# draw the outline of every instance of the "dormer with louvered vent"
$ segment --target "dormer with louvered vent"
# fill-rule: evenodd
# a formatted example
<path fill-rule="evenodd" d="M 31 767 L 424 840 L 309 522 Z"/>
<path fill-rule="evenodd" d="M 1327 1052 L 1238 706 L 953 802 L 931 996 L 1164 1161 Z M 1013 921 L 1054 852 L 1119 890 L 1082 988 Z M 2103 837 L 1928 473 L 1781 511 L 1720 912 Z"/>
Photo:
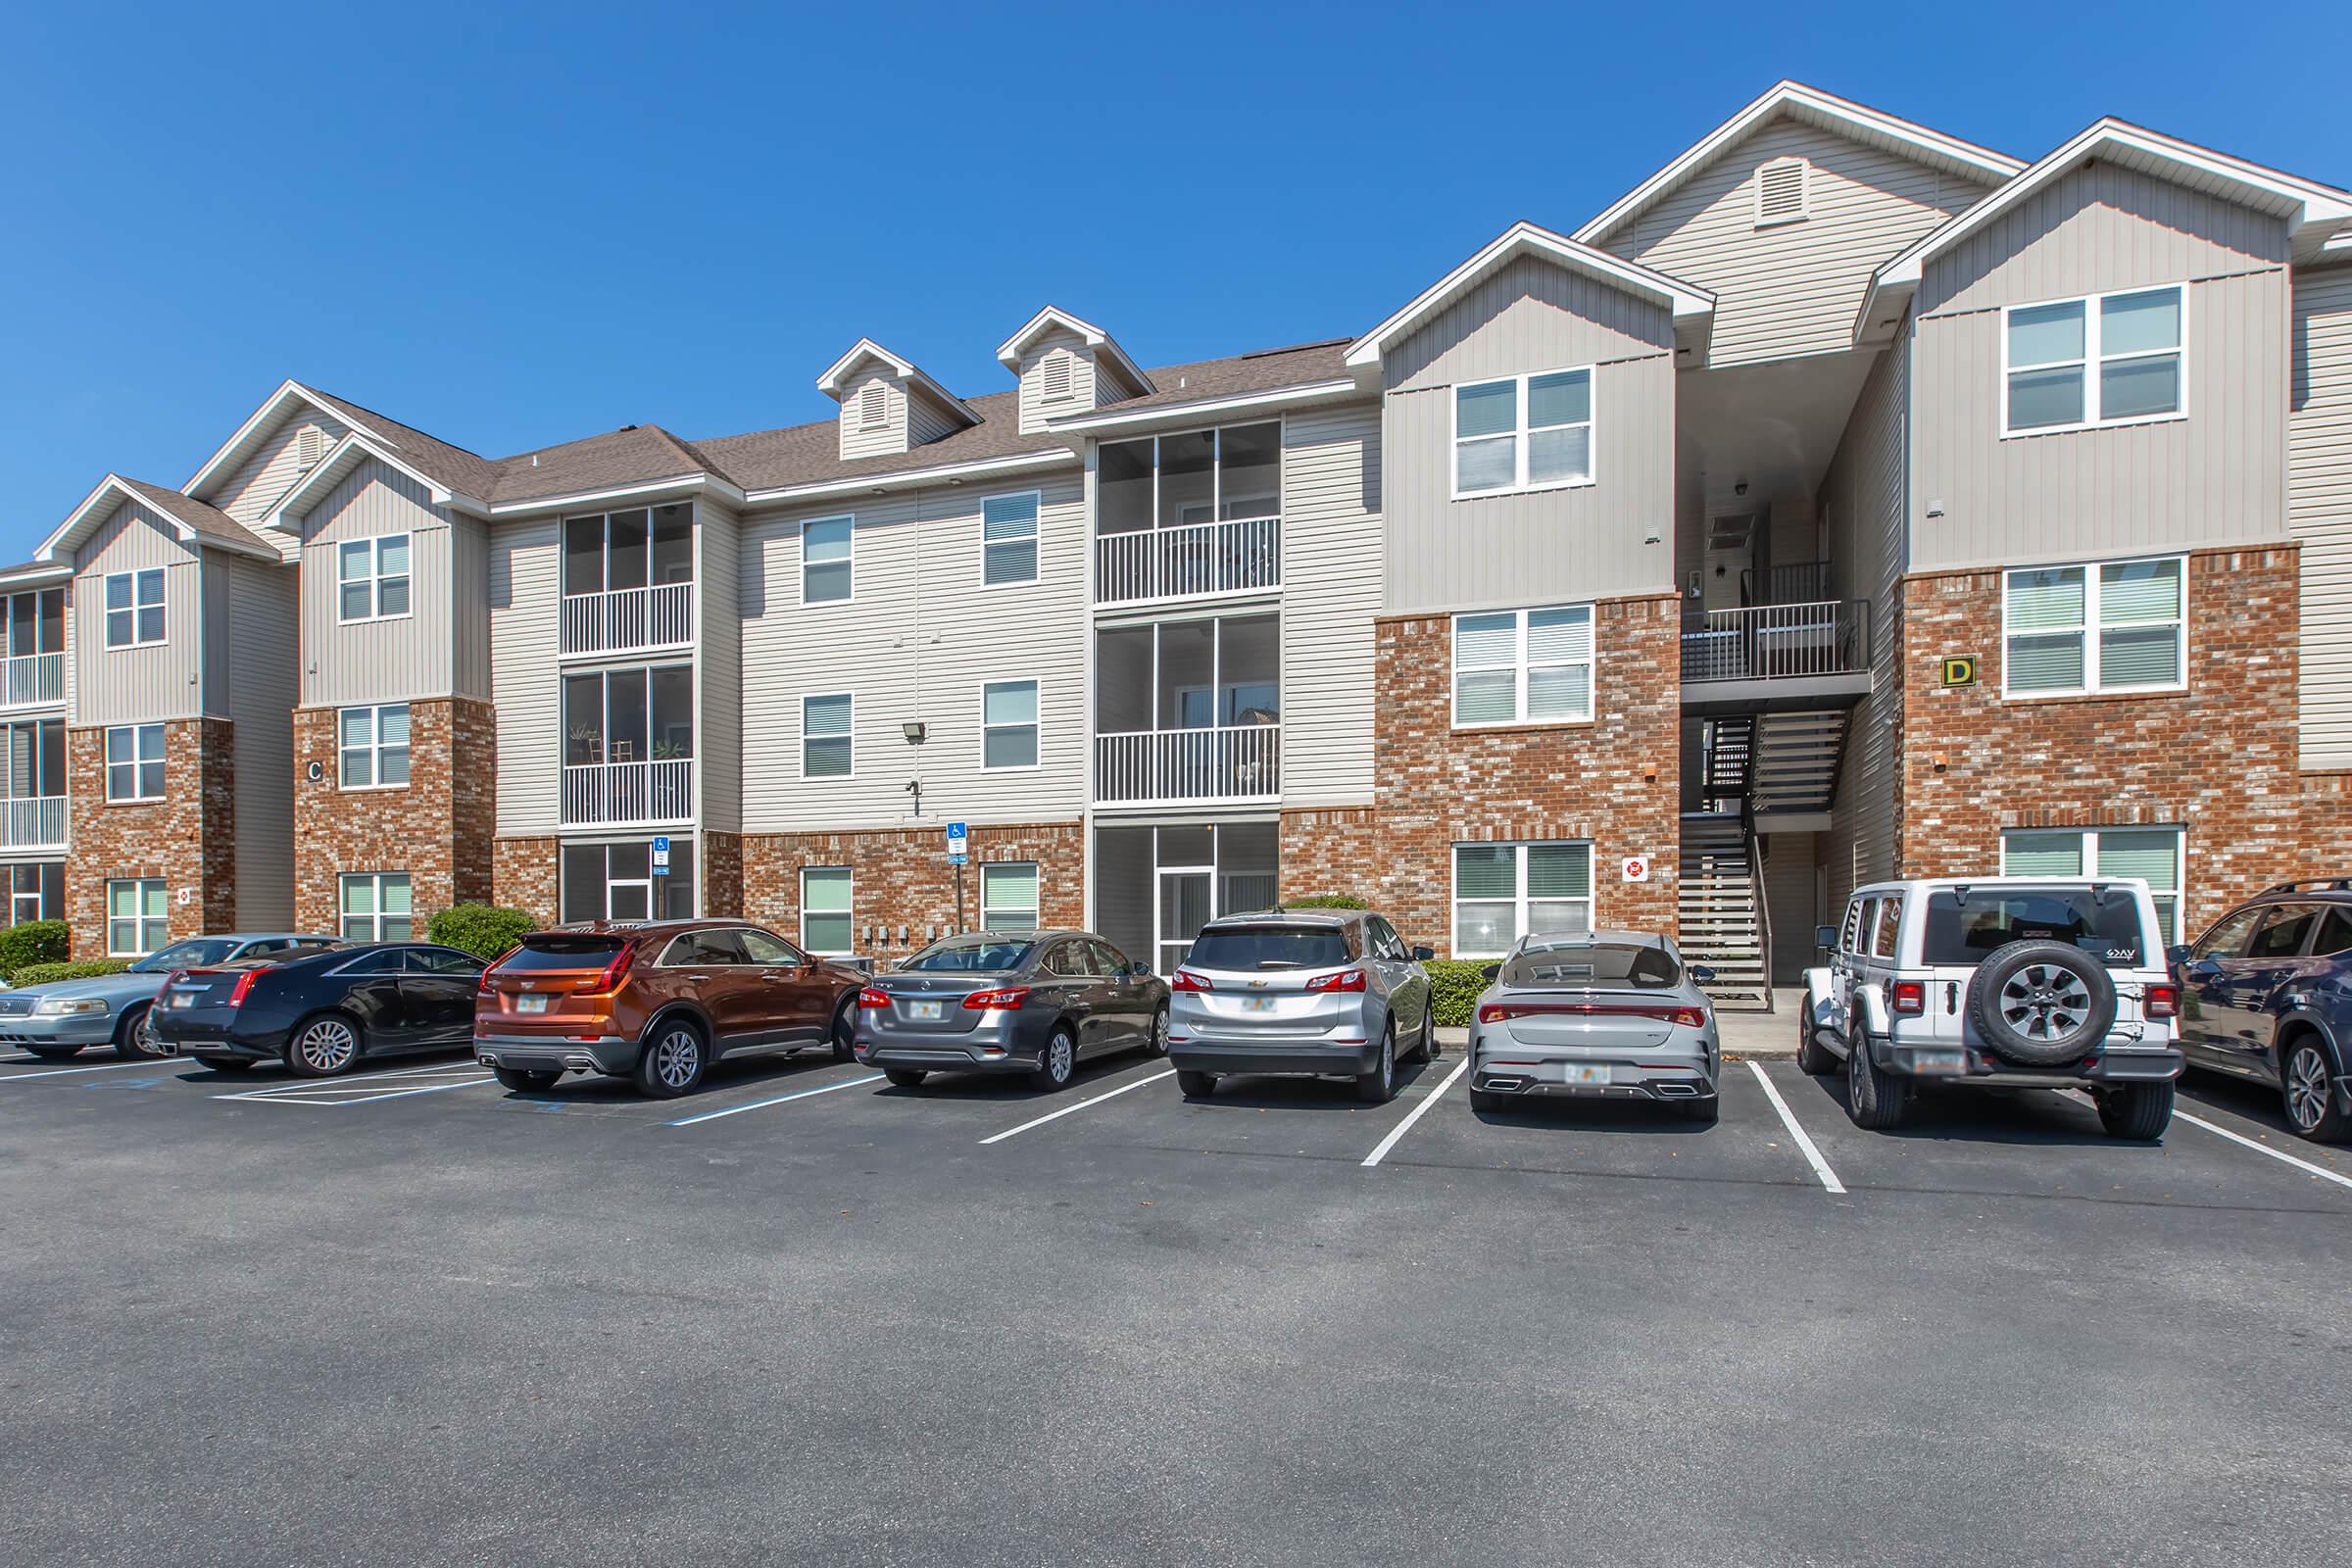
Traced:
<path fill-rule="evenodd" d="M 1049 305 L 998 349 L 999 359 L 1020 378 L 1020 429 L 1024 434 L 1045 431 L 1054 418 L 1089 412 L 1153 390 L 1147 376 L 1102 329 Z"/>
<path fill-rule="evenodd" d="M 1759 228 L 1802 220 L 1809 216 L 1807 204 L 1808 161 L 1799 156 L 1772 159 L 1759 166 L 1756 172 L 1754 224 Z"/>
<path fill-rule="evenodd" d="M 964 403 L 914 365 L 869 339 L 862 339 L 819 377 L 818 388 L 840 402 L 840 454 L 843 459 L 904 454 L 977 422 L 979 416 Z"/>

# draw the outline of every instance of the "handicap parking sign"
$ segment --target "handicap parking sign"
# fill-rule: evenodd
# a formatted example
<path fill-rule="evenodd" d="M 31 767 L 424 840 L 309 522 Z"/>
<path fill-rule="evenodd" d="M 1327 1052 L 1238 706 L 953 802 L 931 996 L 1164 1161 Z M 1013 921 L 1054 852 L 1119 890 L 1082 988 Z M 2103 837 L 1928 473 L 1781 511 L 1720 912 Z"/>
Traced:
<path fill-rule="evenodd" d="M 951 865 L 962 865 L 967 863 L 967 848 L 968 840 L 966 823 L 951 822 L 946 826 L 948 860 Z"/>

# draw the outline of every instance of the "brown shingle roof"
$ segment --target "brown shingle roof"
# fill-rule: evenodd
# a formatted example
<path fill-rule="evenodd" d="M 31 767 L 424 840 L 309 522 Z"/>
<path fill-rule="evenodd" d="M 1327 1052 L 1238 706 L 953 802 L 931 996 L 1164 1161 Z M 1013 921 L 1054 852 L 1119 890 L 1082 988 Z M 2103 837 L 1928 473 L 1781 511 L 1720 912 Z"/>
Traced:
<path fill-rule="evenodd" d="M 1106 406 L 1101 413 L 1116 413 L 1189 403 L 1348 377 L 1343 356 L 1352 339 L 1336 339 L 1152 369 L 1148 372 L 1157 390 L 1152 394 Z"/>
<path fill-rule="evenodd" d="M 441 486 L 476 499 L 487 500 L 498 476 L 498 466 L 466 449 L 460 448 L 386 416 L 317 388 L 306 388 L 340 414 L 345 420 L 378 434 L 393 445 L 403 460 Z"/>
<path fill-rule="evenodd" d="M 483 497 L 500 504 L 584 493 L 705 473 L 737 483 L 724 460 L 655 425 L 635 425 L 506 459 L 494 465 L 498 475 Z"/>
<path fill-rule="evenodd" d="M 150 505 L 172 516 L 201 535 L 244 546 L 273 557 L 279 554 L 275 547 L 238 521 L 209 505 L 178 491 L 118 476 L 122 483 Z"/>

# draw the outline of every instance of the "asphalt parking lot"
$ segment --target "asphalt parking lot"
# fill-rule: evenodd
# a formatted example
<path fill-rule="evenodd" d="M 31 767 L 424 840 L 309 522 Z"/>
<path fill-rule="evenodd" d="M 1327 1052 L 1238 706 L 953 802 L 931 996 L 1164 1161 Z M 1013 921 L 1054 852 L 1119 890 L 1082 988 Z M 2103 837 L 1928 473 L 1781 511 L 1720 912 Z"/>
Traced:
<path fill-rule="evenodd" d="M 1952 1098 L 1891 1137 L 1853 1129 L 1829 1090 L 1783 1061 L 1728 1064 L 1718 1126 L 1633 1105 L 1472 1113 L 1450 1052 L 1380 1108 L 1332 1084 L 1248 1079 L 1188 1104 L 1156 1060 L 1094 1064 L 1064 1096 L 964 1078 L 895 1090 L 859 1066 L 811 1057 L 719 1068 L 705 1094 L 664 1103 L 576 1078 L 545 1096 L 512 1096 L 463 1059 L 409 1062 L 328 1085 L 169 1062 L 0 1060 L 0 1145 L 7 1166 L 2 1555 L 10 1562 L 1276 1563 L 2313 1561 L 2336 1557 L 2352 1490 L 2351 1152 L 2312 1150 L 2283 1134 L 2273 1100 L 2195 1080 L 2161 1146 L 2111 1143 L 2087 1104 L 2054 1097 Z"/>

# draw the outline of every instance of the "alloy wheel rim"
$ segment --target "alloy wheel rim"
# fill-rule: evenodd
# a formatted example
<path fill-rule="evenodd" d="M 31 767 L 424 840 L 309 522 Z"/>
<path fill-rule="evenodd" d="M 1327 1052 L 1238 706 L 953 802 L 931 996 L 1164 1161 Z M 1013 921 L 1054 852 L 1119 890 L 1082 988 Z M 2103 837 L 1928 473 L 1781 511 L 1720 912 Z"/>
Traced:
<path fill-rule="evenodd" d="M 1056 1081 L 1067 1081 L 1073 1069 L 1073 1049 L 1067 1035 L 1055 1035 L 1050 1046 L 1050 1072 Z"/>
<path fill-rule="evenodd" d="M 2325 1062 L 2316 1049 L 2307 1046 L 2299 1049 L 2290 1055 L 2285 1075 L 2285 1095 L 2289 1115 L 2299 1129 L 2308 1130 L 2319 1125 L 2326 1113 L 2327 1097 L 2329 1086 Z"/>
<path fill-rule="evenodd" d="M 1394 1029 L 1384 1033 L 1381 1049 L 1380 1059 L 1381 1080 L 1384 1086 L 1393 1082 L 1394 1072 Z"/>
<path fill-rule="evenodd" d="M 2025 1039 L 2058 1045 L 2082 1032 L 2090 1007 L 2090 995 L 2080 974 L 2065 965 L 2030 964 L 2016 972 L 2003 984 L 1998 1001 L 2002 1018 Z"/>
<path fill-rule="evenodd" d="M 1168 1013 L 1164 1009 L 1155 1012 L 1152 1024 L 1152 1045 L 1155 1052 L 1164 1053 L 1166 1049 L 1169 1023 Z"/>
<path fill-rule="evenodd" d="M 340 1068 L 349 1060 L 355 1048 L 355 1042 L 349 1029 L 340 1023 L 329 1021 L 313 1025 L 304 1035 L 301 1050 L 305 1064 L 321 1071 L 332 1071 Z"/>
<path fill-rule="evenodd" d="M 694 1077 L 699 1061 L 699 1042 L 690 1034 L 681 1030 L 667 1034 L 657 1048 L 655 1067 L 657 1074 L 665 1085 L 674 1089 L 685 1087 Z"/>

